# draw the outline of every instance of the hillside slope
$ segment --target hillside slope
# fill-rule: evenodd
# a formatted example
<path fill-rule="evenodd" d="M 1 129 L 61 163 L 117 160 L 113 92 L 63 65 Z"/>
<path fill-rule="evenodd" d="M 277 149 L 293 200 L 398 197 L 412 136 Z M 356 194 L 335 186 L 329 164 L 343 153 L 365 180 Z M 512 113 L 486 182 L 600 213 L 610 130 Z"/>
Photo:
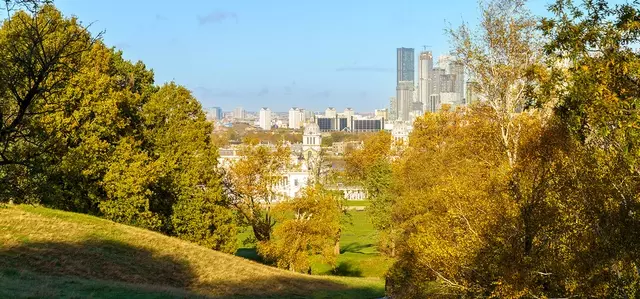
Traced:
<path fill-rule="evenodd" d="M 184 241 L 146 230 L 119 224 L 95 217 L 38 207 L 21 205 L 0 208 L 0 297 L 78 297 L 111 298 L 131 297 L 146 298 L 201 296 L 205 297 L 344 298 L 372 298 L 382 296 L 383 287 L 381 279 L 316 276 L 302 275 L 266 266 L 241 258 L 215 251 Z"/>

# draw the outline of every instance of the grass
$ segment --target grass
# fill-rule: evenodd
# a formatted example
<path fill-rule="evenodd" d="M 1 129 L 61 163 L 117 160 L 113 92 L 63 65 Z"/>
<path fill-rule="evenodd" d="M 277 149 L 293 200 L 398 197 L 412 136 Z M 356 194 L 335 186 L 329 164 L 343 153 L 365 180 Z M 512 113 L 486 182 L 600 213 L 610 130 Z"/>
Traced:
<path fill-rule="evenodd" d="M 350 207 L 353 206 L 358 206 L 367 207 L 371 205 L 371 202 L 367 200 L 347 200 L 345 205 Z"/>
<path fill-rule="evenodd" d="M 341 249 L 341 253 L 337 260 L 337 266 L 334 270 L 330 265 L 319 263 L 312 263 L 312 273 L 315 275 L 333 275 L 342 276 L 382 278 L 393 261 L 383 256 L 378 252 L 375 244 L 376 236 L 376 232 L 366 211 L 351 211 L 350 216 L 351 223 L 344 226 L 340 241 Z M 260 262 L 260 259 L 255 250 L 255 244 L 242 244 L 242 241 L 253 234 L 250 229 L 245 228 L 239 235 L 240 248 L 235 255 Z"/>
<path fill-rule="evenodd" d="M 383 296 L 383 281 L 378 278 L 367 278 L 312 276 L 294 273 L 266 266 L 249 260 L 215 251 L 184 241 L 146 230 L 114 223 L 100 218 L 39 207 L 20 205 L 0 209 L 0 298 L 64 297 L 69 298 L 87 297 L 98 298 L 182 298 L 189 297 L 260 298 L 374 298 Z"/>

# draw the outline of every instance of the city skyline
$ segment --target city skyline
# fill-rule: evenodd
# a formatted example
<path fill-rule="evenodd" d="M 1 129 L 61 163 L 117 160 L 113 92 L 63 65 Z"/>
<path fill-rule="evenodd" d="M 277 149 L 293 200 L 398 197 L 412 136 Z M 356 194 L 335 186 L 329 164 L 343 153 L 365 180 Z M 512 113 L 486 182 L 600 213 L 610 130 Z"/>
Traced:
<path fill-rule="evenodd" d="M 450 45 L 444 32 L 448 21 L 453 26 L 459 25 L 462 20 L 475 23 L 479 16 L 475 0 L 465 1 L 459 5 L 412 0 L 372 3 L 363 1 L 308 3 L 288 2 L 284 5 L 255 1 L 192 1 L 189 5 L 177 6 L 172 1 L 130 1 L 118 0 L 106 2 L 74 0 L 59 0 L 55 2 L 65 15 L 76 15 L 87 24 L 92 23 L 91 32 L 106 30 L 104 37 L 106 43 L 124 50 L 124 57 L 134 61 L 141 60 L 156 73 L 156 83 L 160 84 L 174 80 L 188 87 L 205 107 L 220 107 L 225 111 L 232 111 L 237 105 L 251 111 L 258 111 L 261 106 L 268 106 L 274 111 L 287 111 L 290 107 L 297 106 L 320 112 L 327 106 L 351 107 L 359 111 L 371 111 L 388 106 L 389 98 L 395 94 L 396 82 L 396 48 L 402 47 L 415 48 L 417 53 L 426 44 L 435 56 L 448 53 Z M 544 12 L 544 5 L 549 1 L 533 1 L 530 5 L 534 12 Z"/>

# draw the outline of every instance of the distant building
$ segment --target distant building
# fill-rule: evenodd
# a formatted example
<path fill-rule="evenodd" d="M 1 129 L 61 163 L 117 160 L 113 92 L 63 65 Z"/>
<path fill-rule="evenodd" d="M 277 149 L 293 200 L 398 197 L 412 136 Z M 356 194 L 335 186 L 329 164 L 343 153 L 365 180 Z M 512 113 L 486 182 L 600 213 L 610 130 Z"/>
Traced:
<path fill-rule="evenodd" d="M 409 81 L 413 83 L 415 79 L 414 48 L 397 48 L 397 86 L 403 81 Z"/>
<path fill-rule="evenodd" d="M 376 109 L 374 113 L 375 117 L 378 118 L 384 118 L 385 120 L 389 120 L 389 114 L 388 109 Z"/>
<path fill-rule="evenodd" d="M 242 108 L 244 107 L 236 107 L 234 110 L 233 114 L 233 118 L 236 119 L 241 120 L 246 119 L 246 111 Z"/>
<path fill-rule="evenodd" d="M 396 121 L 398 117 L 397 114 L 397 98 L 395 97 L 390 97 L 389 108 L 389 119 Z"/>
<path fill-rule="evenodd" d="M 353 121 L 352 128 L 352 132 L 374 132 L 384 130 L 384 118 L 379 118 L 381 119 L 354 119 Z"/>
<path fill-rule="evenodd" d="M 325 115 L 323 115 L 327 118 L 335 118 L 337 115 L 336 109 L 332 107 L 328 107 L 325 111 Z"/>
<path fill-rule="evenodd" d="M 411 110 L 411 106 L 413 101 L 414 86 L 412 81 L 402 81 L 398 83 L 397 90 L 396 103 L 395 110 L 397 114 L 397 119 L 404 121 L 409 121 L 409 114 Z"/>
<path fill-rule="evenodd" d="M 260 110 L 259 115 L 259 126 L 264 130 L 270 130 L 271 128 L 271 110 L 265 107 Z"/>
<path fill-rule="evenodd" d="M 288 127 L 291 129 L 300 129 L 303 125 L 305 122 L 305 113 L 304 109 L 301 109 L 294 107 L 289 110 L 288 123 Z"/>
<path fill-rule="evenodd" d="M 393 141 L 395 145 L 407 145 L 409 140 L 409 135 L 410 131 L 408 125 L 404 122 L 395 122 L 395 123 L 392 130 L 392 135 Z"/>
<path fill-rule="evenodd" d="M 355 114 L 352 108 L 346 108 L 342 116 L 347 119 L 347 127 L 350 132 L 352 129 L 352 120 Z"/>
<path fill-rule="evenodd" d="M 332 145 L 332 153 L 339 156 L 344 155 L 348 149 L 360 149 L 363 147 L 363 143 L 360 141 L 348 141 L 346 142 L 333 142 Z"/>
<path fill-rule="evenodd" d="M 476 102 L 480 100 L 478 93 L 477 87 L 478 83 L 474 81 L 467 81 L 466 84 L 466 94 L 464 103 L 467 105 Z"/>
<path fill-rule="evenodd" d="M 423 107 L 423 111 L 431 111 L 427 108 L 431 106 L 429 101 L 432 90 L 432 86 L 431 86 L 433 79 L 432 75 L 433 65 L 433 59 L 431 51 L 425 51 L 420 53 L 419 59 L 418 70 L 418 101 L 422 103 Z"/>
<path fill-rule="evenodd" d="M 303 157 L 308 160 L 312 160 L 313 155 L 320 155 L 321 148 L 322 138 L 319 126 L 315 123 L 311 123 L 304 127 L 302 151 Z"/>

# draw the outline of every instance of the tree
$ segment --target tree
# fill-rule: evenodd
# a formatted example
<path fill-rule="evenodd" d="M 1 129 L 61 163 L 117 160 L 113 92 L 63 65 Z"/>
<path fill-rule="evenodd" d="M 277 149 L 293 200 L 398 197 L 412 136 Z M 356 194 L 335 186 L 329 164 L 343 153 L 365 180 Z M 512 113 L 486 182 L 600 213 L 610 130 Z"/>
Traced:
<path fill-rule="evenodd" d="M 225 178 L 225 191 L 230 201 L 230 205 L 241 215 L 242 221 L 252 227 L 255 238 L 259 241 L 268 241 L 271 237 L 272 230 L 276 222 L 271 215 L 271 209 L 275 199 L 282 196 L 275 191 L 275 186 L 281 182 L 283 173 L 290 162 L 290 152 L 289 148 L 279 145 L 272 149 L 266 146 L 249 144 L 245 146 L 241 152 L 242 159 L 232 164 Z"/>
<path fill-rule="evenodd" d="M 335 266 L 336 258 L 339 253 L 335 251 L 335 245 L 340 237 L 341 218 L 343 211 L 340 196 L 334 192 L 324 189 L 319 183 L 305 188 L 301 195 L 291 200 L 280 203 L 276 208 L 278 212 L 277 215 L 280 219 L 280 224 L 274 228 L 273 237 L 269 240 L 258 243 L 258 252 L 267 259 L 272 261 L 280 268 L 306 273 L 310 271 L 310 259 L 315 256 L 319 256 L 323 261 Z"/>
<path fill-rule="evenodd" d="M 500 125 L 500 138 L 509 161 L 510 166 L 514 167 L 518 157 L 517 149 L 518 139 L 522 129 L 516 125 L 515 117 L 516 113 L 522 111 L 527 103 L 527 92 L 531 86 L 531 74 L 542 62 L 542 48 L 537 27 L 537 21 L 530 13 L 525 6 L 526 0 L 493 0 L 486 2 L 481 2 L 481 9 L 482 15 L 479 27 L 474 31 L 465 24 L 456 29 L 449 30 L 454 49 L 453 54 L 464 63 L 466 69 L 475 83 L 474 91 L 489 104 L 496 114 L 497 120 Z"/>
<path fill-rule="evenodd" d="M 58 97 L 72 78 L 82 67 L 84 55 L 102 35 L 92 37 L 86 27 L 80 25 L 76 18 L 65 19 L 51 4 L 42 4 L 38 1 L 5 1 L 9 17 L 2 25 L 0 32 L 0 83 L 0 155 L 0 165 L 28 165 L 36 156 L 48 151 L 41 137 L 42 131 L 34 123 L 39 118 L 52 111 L 63 111 L 65 107 Z M 13 13 L 11 9 L 16 7 L 25 8 L 30 12 L 22 10 Z"/>

